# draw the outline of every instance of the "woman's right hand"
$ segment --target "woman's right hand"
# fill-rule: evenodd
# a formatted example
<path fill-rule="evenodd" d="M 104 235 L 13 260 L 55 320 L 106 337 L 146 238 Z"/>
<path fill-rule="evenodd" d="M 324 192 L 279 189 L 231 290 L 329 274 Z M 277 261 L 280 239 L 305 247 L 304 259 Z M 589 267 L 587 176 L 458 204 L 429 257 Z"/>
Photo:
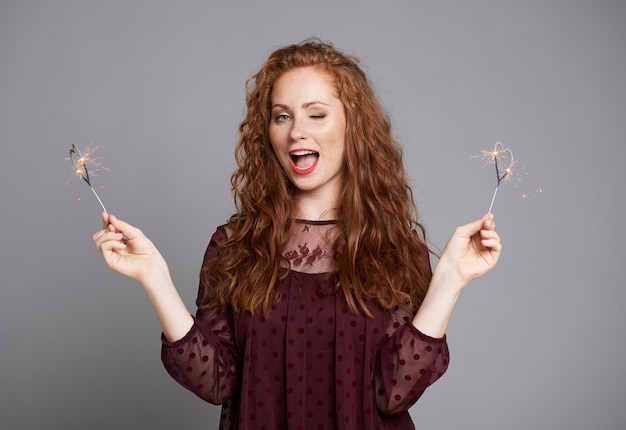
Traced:
<path fill-rule="evenodd" d="M 150 280 L 162 276 L 169 278 L 169 272 L 166 262 L 152 242 L 145 236 L 141 230 L 117 218 L 113 215 L 102 211 L 103 229 L 93 234 L 93 241 L 103 257 L 106 263 L 112 270 L 136 280 L 145 285 Z"/>

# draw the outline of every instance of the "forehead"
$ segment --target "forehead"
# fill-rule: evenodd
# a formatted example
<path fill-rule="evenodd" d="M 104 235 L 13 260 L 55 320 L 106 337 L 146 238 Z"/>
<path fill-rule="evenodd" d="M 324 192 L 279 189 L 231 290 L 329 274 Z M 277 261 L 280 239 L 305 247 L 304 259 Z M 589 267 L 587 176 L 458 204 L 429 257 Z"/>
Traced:
<path fill-rule="evenodd" d="M 276 79 L 273 86 L 271 96 L 273 104 L 284 99 L 298 99 L 317 96 L 319 97 L 323 96 L 331 98 L 337 98 L 337 93 L 333 76 L 326 72 L 314 67 L 303 67 L 289 70 Z"/>

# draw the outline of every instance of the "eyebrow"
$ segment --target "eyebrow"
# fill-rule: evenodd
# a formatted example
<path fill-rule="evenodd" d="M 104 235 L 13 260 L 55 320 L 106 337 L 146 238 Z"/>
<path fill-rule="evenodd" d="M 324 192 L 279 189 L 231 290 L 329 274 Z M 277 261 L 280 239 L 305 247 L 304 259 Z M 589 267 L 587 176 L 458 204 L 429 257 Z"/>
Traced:
<path fill-rule="evenodd" d="M 308 108 L 317 104 L 320 104 L 325 106 L 329 106 L 329 104 L 319 101 L 312 101 L 310 102 L 304 103 L 301 107 L 305 109 Z M 287 109 L 290 107 L 288 106 L 283 104 L 277 103 L 271 106 L 272 109 L 277 108 Z"/>

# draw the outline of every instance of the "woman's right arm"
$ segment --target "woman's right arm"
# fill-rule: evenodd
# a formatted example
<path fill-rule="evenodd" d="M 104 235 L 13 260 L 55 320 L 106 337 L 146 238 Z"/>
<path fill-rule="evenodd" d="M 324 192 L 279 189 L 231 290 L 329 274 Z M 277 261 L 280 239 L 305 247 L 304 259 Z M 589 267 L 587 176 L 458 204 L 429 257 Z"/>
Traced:
<path fill-rule="evenodd" d="M 167 342 L 164 338 L 162 343 L 161 360 L 167 371 L 177 382 L 204 400 L 213 404 L 222 404 L 229 400 L 239 388 L 239 363 L 237 351 L 234 341 L 232 314 L 226 310 L 218 307 L 205 310 L 199 310 L 196 316 L 195 323 L 189 332 L 180 340 L 173 342 Z"/>
<path fill-rule="evenodd" d="M 189 331 L 194 324 L 194 320 L 177 291 L 172 281 L 167 264 L 153 243 L 138 229 L 108 213 L 102 212 L 104 227 L 93 235 L 94 242 L 107 264 L 112 270 L 136 280 L 141 284 L 149 299 L 154 309 L 166 340 L 171 342 L 183 338 Z"/>
<path fill-rule="evenodd" d="M 239 372 L 240 364 L 238 351 L 235 341 L 235 335 L 234 330 L 235 324 L 233 315 L 227 307 L 215 306 L 207 307 L 205 293 L 214 286 L 207 283 L 205 279 L 201 276 L 196 303 L 198 307 L 193 327 L 181 340 L 170 342 L 163 338 L 161 359 L 167 371 L 175 380 L 201 398 L 213 404 L 221 404 L 229 400 L 239 388 Z M 203 267 L 209 263 L 216 256 L 215 252 L 219 244 L 223 242 L 227 236 L 224 228 L 218 228 L 212 237 L 204 256 Z"/>

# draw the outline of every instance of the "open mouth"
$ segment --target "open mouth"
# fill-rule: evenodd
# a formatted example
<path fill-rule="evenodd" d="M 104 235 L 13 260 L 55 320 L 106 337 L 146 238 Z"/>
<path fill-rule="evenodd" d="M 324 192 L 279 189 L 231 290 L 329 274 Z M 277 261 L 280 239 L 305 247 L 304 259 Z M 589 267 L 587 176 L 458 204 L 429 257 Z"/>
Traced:
<path fill-rule="evenodd" d="M 297 150 L 290 153 L 290 157 L 291 165 L 295 173 L 303 175 L 312 172 L 315 168 L 319 159 L 319 153 L 315 151 L 307 150 Z"/>

